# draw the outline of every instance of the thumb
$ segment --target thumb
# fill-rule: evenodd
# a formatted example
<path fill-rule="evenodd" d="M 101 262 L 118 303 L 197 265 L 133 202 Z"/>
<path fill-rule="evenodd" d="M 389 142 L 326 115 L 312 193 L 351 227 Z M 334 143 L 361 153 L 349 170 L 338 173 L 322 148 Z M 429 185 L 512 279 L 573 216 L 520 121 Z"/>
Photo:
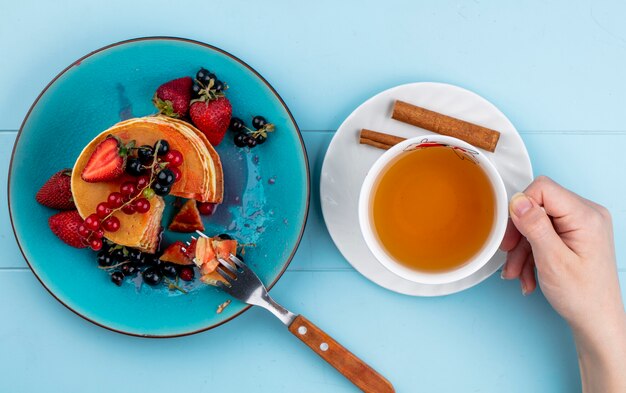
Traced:
<path fill-rule="evenodd" d="M 522 193 L 516 193 L 511 199 L 509 207 L 512 222 L 518 230 L 528 241 L 532 248 L 536 263 L 540 263 L 545 260 L 562 252 L 566 247 L 554 228 L 549 217 L 541 206 L 532 198 Z"/>

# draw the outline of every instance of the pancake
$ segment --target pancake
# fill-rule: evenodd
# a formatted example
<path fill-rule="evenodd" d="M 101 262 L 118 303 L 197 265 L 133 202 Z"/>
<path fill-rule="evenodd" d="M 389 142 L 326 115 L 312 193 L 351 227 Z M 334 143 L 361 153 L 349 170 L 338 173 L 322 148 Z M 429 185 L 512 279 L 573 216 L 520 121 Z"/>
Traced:
<path fill-rule="evenodd" d="M 170 195 L 206 202 L 221 203 L 223 198 L 223 175 L 221 163 L 218 154 L 201 132 L 188 123 L 163 116 L 152 116 L 131 119 L 118 123 L 96 136 L 83 150 L 74 165 L 71 182 L 72 194 L 79 213 L 83 218 L 95 212 L 97 204 L 106 200 L 111 192 L 119 191 L 120 183 L 133 178 L 126 174 L 110 182 L 89 183 L 82 180 L 81 173 L 98 144 L 111 134 L 118 137 L 125 143 L 135 139 L 135 146 L 148 145 L 153 146 L 158 139 L 166 139 L 171 149 L 180 151 L 183 155 L 184 161 L 178 168 L 181 172 L 181 177 L 172 187 Z M 161 220 L 165 204 L 161 197 L 155 196 L 150 199 L 151 208 L 147 213 L 127 215 L 120 211 L 113 214 L 120 220 L 120 230 L 113 232 L 105 232 L 105 237 L 114 243 L 139 249 L 154 254 L 158 245 L 161 228 Z"/>

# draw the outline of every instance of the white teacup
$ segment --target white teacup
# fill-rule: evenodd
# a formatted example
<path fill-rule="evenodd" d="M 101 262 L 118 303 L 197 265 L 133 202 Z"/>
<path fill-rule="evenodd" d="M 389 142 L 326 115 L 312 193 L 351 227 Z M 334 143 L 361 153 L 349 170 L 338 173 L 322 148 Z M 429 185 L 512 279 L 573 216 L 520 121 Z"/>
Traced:
<path fill-rule="evenodd" d="M 449 283 L 461 280 L 476 272 L 488 262 L 497 251 L 505 233 L 508 217 L 508 202 L 506 190 L 501 176 L 486 155 L 471 145 L 456 138 L 438 135 L 430 135 L 408 139 L 394 146 L 383 154 L 370 169 L 361 188 L 359 203 L 359 220 L 362 233 L 368 247 L 380 263 L 393 273 L 401 277 L 414 282 L 426 284 L 440 284 Z M 462 154 L 466 154 L 478 164 L 487 176 L 495 194 L 495 221 L 490 233 L 481 249 L 464 264 L 453 270 L 438 272 L 425 272 L 412 269 L 400 263 L 387 253 L 375 233 L 372 217 L 372 200 L 374 188 L 380 175 L 384 172 L 390 162 L 399 156 L 413 150 L 423 143 L 432 144 L 442 144 L 459 149 Z M 420 243 L 418 238 L 415 243 Z"/>

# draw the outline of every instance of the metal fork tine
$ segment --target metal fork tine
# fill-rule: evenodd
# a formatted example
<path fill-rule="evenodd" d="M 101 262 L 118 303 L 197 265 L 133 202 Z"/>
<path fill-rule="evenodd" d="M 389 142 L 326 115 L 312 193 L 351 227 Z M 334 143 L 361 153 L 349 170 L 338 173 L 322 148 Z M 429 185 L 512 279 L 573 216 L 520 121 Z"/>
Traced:
<path fill-rule="evenodd" d="M 200 236 L 206 238 L 208 238 L 208 236 L 202 232 L 198 230 L 196 230 L 196 233 Z"/>
<path fill-rule="evenodd" d="M 236 275 L 238 274 L 237 268 L 225 260 L 221 258 L 218 258 L 218 260 L 223 267 L 225 267 L 231 272 Z"/>
<path fill-rule="evenodd" d="M 245 266 L 243 262 L 233 254 L 230 254 L 230 255 L 229 259 L 237 266 L 242 269 L 244 269 Z"/>
<path fill-rule="evenodd" d="M 228 283 L 232 285 L 232 284 L 235 280 L 221 267 L 223 266 L 218 266 L 216 269 L 216 270 Z"/>
<path fill-rule="evenodd" d="M 230 287 L 226 285 L 221 281 L 217 281 L 216 284 L 216 286 L 220 289 L 227 292 Z"/>

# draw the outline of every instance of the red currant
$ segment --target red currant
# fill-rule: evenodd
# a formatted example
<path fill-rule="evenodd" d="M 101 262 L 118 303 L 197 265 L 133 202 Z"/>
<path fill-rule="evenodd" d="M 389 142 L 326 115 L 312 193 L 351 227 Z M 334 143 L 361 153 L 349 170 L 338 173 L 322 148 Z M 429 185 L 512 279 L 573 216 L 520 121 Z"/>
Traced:
<path fill-rule="evenodd" d="M 125 196 L 129 196 L 134 195 L 137 189 L 135 183 L 130 181 L 128 181 L 121 184 L 120 189 L 120 193 Z"/>
<path fill-rule="evenodd" d="M 120 222 L 118 218 L 114 216 L 112 216 L 103 221 L 102 226 L 106 231 L 111 232 L 116 232 L 120 227 Z"/>
<path fill-rule="evenodd" d="M 96 238 L 101 239 L 104 235 L 104 230 L 101 228 L 97 229 L 99 230 L 94 231 L 92 236 Z"/>
<path fill-rule="evenodd" d="M 102 202 L 97 205 L 96 209 L 96 213 L 98 217 L 102 219 L 109 215 L 112 211 L 112 210 L 106 202 Z"/>
<path fill-rule="evenodd" d="M 207 202 L 198 202 L 198 209 L 201 215 L 210 215 L 214 213 L 216 209 L 217 205 L 218 204 Z"/>
<path fill-rule="evenodd" d="M 84 238 L 88 237 L 91 231 L 83 224 L 80 224 L 77 230 L 79 235 Z"/>
<path fill-rule="evenodd" d="M 95 214 L 90 214 L 84 221 L 83 225 L 88 229 L 92 231 L 96 231 L 100 226 L 100 221 L 99 217 Z"/>
<path fill-rule="evenodd" d="M 144 175 L 137 178 L 137 183 L 136 188 L 139 190 L 141 190 L 145 188 L 149 185 L 150 179 L 150 177 Z"/>
<path fill-rule="evenodd" d="M 131 203 L 124 205 L 121 210 L 125 213 L 125 214 L 130 215 L 134 214 L 136 211 L 135 206 Z"/>
<path fill-rule="evenodd" d="M 103 244 L 102 240 L 99 238 L 92 238 L 90 241 L 90 245 L 91 249 L 95 251 L 99 251 L 102 248 Z"/>
<path fill-rule="evenodd" d="M 182 174 L 180 170 L 178 168 L 174 167 L 169 167 L 170 171 L 173 173 L 174 177 L 174 182 L 176 182 L 181 178 Z"/>
<path fill-rule="evenodd" d="M 183 162 L 183 154 L 176 150 L 171 150 L 165 155 L 164 159 L 165 161 L 170 163 L 170 165 L 175 167 L 180 166 Z"/>
<path fill-rule="evenodd" d="M 150 209 L 150 203 L 147 199 L 143 198 L 140 198 L 134 201 L 134 207 L 137 212 L 141 213 L 145 213 L 149 211 Z"/>
<path fill-rule="evenodd" d="M 112 208 L 119 208 L 123 203 L 123 197 L 121 193 L 117 192 L 114 192 L 108 195 L 107 201 L 108 205 Z"/>
<path fill-rule="evenodd" d="M 181 269 L 179 275 L 180 278 L 185 281 L 190 281 L 194 279 L 194 272 L 193 268 L 187 266 L 182 268 Z"/>

